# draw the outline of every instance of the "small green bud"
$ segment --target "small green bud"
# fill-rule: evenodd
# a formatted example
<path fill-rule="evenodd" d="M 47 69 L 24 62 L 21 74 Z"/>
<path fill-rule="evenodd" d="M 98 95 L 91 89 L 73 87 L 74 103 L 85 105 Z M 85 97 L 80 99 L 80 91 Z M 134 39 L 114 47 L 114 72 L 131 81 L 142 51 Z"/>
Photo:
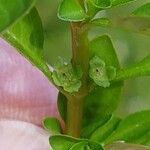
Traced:
<path fill-rule="evenodd" d="M 79 66 L 75 67 L 73 67 L 71 63 L 68 63 L 63 60 L 64 59 L 59 59 L 58 63 L 55 65 L 55 69 L 52 74 L 52 76 L 54 83 L 58 86 L 59 86 L 63 87 L 65 91 L 70 92 L 70 93 L 77 92 L 81 86 L 81 80 L 80 80 L 82 76 L 82 71 L 80 67 Z"/>
<path fill-rule="evenodd" d="M 99 56 L 95 56 L 90 60 L 90 64 L 89 75 L 91 79 L 93 79 L 94 82 L 98 85 L 105 88 L 110 86 L 109 78 L 110 79 L 111 79 L 115 77 L 116 75 L 116 68 L 115 68 L 112 66 L 106 66 L 105 62 L 98 57 Z"/>

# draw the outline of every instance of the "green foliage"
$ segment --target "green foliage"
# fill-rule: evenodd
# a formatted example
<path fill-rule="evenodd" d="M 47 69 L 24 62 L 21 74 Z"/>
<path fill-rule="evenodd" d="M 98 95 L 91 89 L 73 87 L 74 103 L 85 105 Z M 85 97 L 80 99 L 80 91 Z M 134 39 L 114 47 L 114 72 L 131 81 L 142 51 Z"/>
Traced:
<path fill-rule="evenodd" d="M 105 139 L 108 138 L 117 127 L 120 122 L 121 119 L 112 115 L 111 117 L 104 125 L 97 128 L 95 130 L 91 135 L 90 138 L 91 140 L 101 142 L 101 143 L 104 142 Z"/>
<path fill-rule="evenodd" d="M 18 52 L 25 56 L 31 63 L 39 68 L 44 74 L 50 78 L 51 76 L 51 74 L 47 65 L 43 58 L 43 46 L 44 38 L 42 25 L 41 20 L 36 9 L 34 7 L 31 12 L 14 25 L 4 32 L 3 37 L 15 47 L 17 48 Z"/>
<path fill-rule="evenodd" d="M 105 88 L 110 86 L 109 78 L 110 80 L 110 78 L 114 78 L 116 74 L 116 70 L 115 68 L 111 66 L 107 67 L 104 61 L 99 58 L 100 57 L 95 56 L 90 60 L 90 64 L 89 75 L 94 81 L 97 85 Z"/>
<path fill-rule="evenodd" d="M 112 115 L 106 115 L 108 116 L 103 116 L 99 118 L 96 118 L 98 119 L 93 122 L 89 124 L 83 128 L 81 133 L 81 137 L 86 138 L 90 138 L 90 137 L 94 131 L 98 128 L 102 126 L 111 119 Z"/>
<path fill-rule="evenodd" d="M 80 67 L 79 66 L 75 67 L 73 67 L 71 63 L 68 63 L 63 60 L 60 58 L 58 62 L 55 66 L 55 70 L 53 71 L 52 76 L 54 83 L 58 86 L 59 86 L 63 87 L 65 91 L 70 92 L 70 93 L 77 92 L 81 86 L 81 80 L 80 80 L 82 76 L 82 71 Z"/>
<path fill-rule="evenodd" d="M 37 11 L 36 8 L 30 9 L 35 5 L 35 0 L 26 0 L 26 2 L 22 0 L 6 1 L 0 0 L 0 32 L 3 31 L 2 36 L 9 42 L 34 65 L 40 69 L 56 86 L 60 90 L 58 98 L 58 105 L 60 113 L 66 124 L 69 134 L 74 134 L 73 127 L 78 131 L 79 130 L 70 123 L 75 122 L 75 124 L 81 131 L 80 139 L 65 135 L 61 135 L 61 125 L 57 119 L 48 117 L 44 119 L 43 124 L 45 128 L 53 134 L 50 138 L 49 142 L 54 150 L 103 150 L 102 144 L 108 150 L 126 149 L 129 148 L 143 150 L 148 150 L 149 148 L 143 146 L 128 144 L 129 143 L 141 144 L 150 146 L 150 111 L 144 111 L 132 114 L 122 120 L 112 114 L 118 106 L 122 86 L 124 80 L 141 76 L 150 76 L 150 54 L 141 61 L 128 67 L 121 69 L 114 47 L 109 36 L 105 35 L 94 38 L 92 41 L 88 41 L 87 33 L 89 30 L 90 25 L 107 26 L 111 27 L 114 24 L 107 18 L 93 18 L 99 11 L 106 10 L 114 6 L 123 5 L 127 3 L 135 1 L 136 0 L 88 0 L 84 1 L 72 0 L 63 0 L 59 6 L 58 17 L 62 20 L 72 22 L 73 59 L 68 63 L 61 59 L 54 66 L 53 71 L 51 71 L 43 58 L 43 48 L 44 38 L 41 20 Z M 147 3 L 134 11 L 129 17 L 121 18 L 119 25 L 136 32 L 150 35 L 150 3 Z M 67 103 L 68 99 L 70 106 L 72 104 L 76 105 L 68 109 Z M 81 70 L 80 66 L 87 68 L 86 73 Z M 117 141 L 123 141 L 128 143 L 118 143 L 112 144 L 112 143 Z M 81 44 L 81 38 L 84 42 L 86 39 L 86 44 Z M 77 103 L 70 103 L 72 99 Z M 75 114 L 76 116 L 74 122 L 73 114 Z M 82 115 L 83 111 L 82 123 L 80 119 Z M 80 106 L 80 102 L 85 104 Z M 80 111 L 81 114 L 76 115 Z M 83 61 L 78 60 L 83 58 Z M 69 121 L 66 119 L 71 118 Z M 68 112 L 72 112 L 69 115 Z M 71 125 L 71 130 L 69 127 Z"/>
<path fill-rule="evenodd" d="M 142 61 L 127 68 L 122 69 L 118 71 L 116 77 L 115 76 L 114 81 L 124 80 L 126 79 L 133 78 L 141 76 L 149 76 L 150 74 L 150 55 L 149 55 L 142 60 Z"/>
<path fill-rule="evenodd" d="M 59 91 L 57 102 L 59 112 L 64 121 L 66 122 L 67 116 L 67 98 L 60 92 Z"/>
<path fill-rule="evenodd" d="M 101 26 L 105 27 L 111 25 L 111 23 L 109 19 L 105 18 L 97 18 L 99 19 L 95 19 L 91 21 L 91 23 L 92 25 Z"/>
<path fill-rule="evenodd" d="M 133 15 L 141 17 L 146 17 L 150 17 L 150 3 L 147 3 L 145 4 L 139 8 L 134 11 L 133 14 Z M 150 18 L 149 18 L 149 19 L 150 19 Z"/>
<path fill-rule="evenodd" d="M 61 126 L 59 122 L 56 118 L 46 117 L 43 121 L 43 125 L 45 129 L 54 134 L 58 134 L 61 133 Z"/>
<path fill-rule="evenodd" d="M 150 121 L 150 112 L 149 110 L 147 111 L 143 111 L 132 114 L 128 116 L 123 120 L 121 121 L 119 125 L 110 136 L 106 139 L 105 144 L 111 143 L 115 141 L 124 141 L 130 143 L 134 143 L 138 141 L 139 140 L 139 143 L 137 144 L 141 144 L 139 139 L 142 137 L 145 136 L 146 140 L 149 141 L 150 139 L 146 137 L 145 134 L 147 134 L 150 130 L 150 125 L 149 127 Z M 144 143 L 143 142 L 141 143 L 145 145 L 148 142 Z"/>
<path fill-rule="evenodd" d="M 61 4 L 60 5 L 58 12 L 58 17 L 63 20 L 66 21 L 71 21 L 76 22 L 85 20 L 87 17 L 87 16 L 84 10 L 81 6 L 77 0 L 63 0 Z"/>
<path fill-rule="evenodd" d="M 85 114 L 84 123 L 85 125 L 89 123 L 90 121 L 90 123 L 98 117 L 110 114 L 115 110 L 118 104 L 121 91 L 122 83 L 123 82 L 118 82 L 111 84 L 110 82 L 110 87 L 106 88 L 101 87 L 97 86 L 94 86 L 94 88 L 86 98 L 85 102 L 84 113 L 85 111 L 84 116 Z M 106 66 L 112 66 L 116 68 L 115 70 L 118 71 L 120 68 L 117 56 L 111 41 L 109 37 L 107 35 L 103 35 L 94 39 L 90 42 L 90 56 L 91 60 L 94 56 L 100 57 L 99 58 L 104 61 Z M 113 73 L 109 67 L 107 70 L 111 76 L 114 76 Z"/>
<path fill-rule="evenodd" d="M 129 31 L 138 33 L 150 36 L 150 3 L 147 3 L 133 11 L 131 15 L 125 18 L 120 18 L 118 22 L 118 27 L 121 27 Z M 116 26 L 115 23 L 112 23 L 112 26 Z"/>
<path fill-rule="evenodd" d="M 145 146 L 133 144 L 130 144 L 121 142 L 118 142 L 108 145 L 105 146 L 105 150 L 150 150 L 150 148 Z"/>
<path fill-rule="evenodd" d="M 50 138 L 50 143 L 53 149 L 54 150 L 103 150 L 102 146 L 99 143 L 91 141 L 87 139 L 81 139 L 75 138 L 65 135 L 56 135 L 51 137 Z"/>
<path fill-rule="evenodd" d="M 111 1 L 109 0 L 89 0 L 91 3 L 92 4 L 97 8 L 103 9 L 107 8 L 111 6 Z"/>
<path fill-rule="evenodd" d="M 8 27 L 15 22 L 16 22 L 17 19 L 27 14 L 35 4 L 35 0 L 25 0 L 27 1 L 21 0 L 6 0 L 8 1 L 4 0 L 0 0 L 0 32 L 7 28 Z"/>
<path fill-rule="evenodd" d="M 136 1 L 134 0 L 111 0 L 112 4 L 112 6 L 123 5 L 128 3 L 131 2 Z"/>

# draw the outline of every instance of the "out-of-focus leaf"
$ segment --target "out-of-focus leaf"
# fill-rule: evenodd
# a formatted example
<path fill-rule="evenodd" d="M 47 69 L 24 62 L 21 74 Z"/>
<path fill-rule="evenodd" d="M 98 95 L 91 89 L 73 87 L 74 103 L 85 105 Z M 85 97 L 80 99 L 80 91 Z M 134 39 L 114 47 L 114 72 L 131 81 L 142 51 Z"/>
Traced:
<path fill-rule="evenodd" d="M 89 0 L 95 7 L 103 9 L 108 8 L 111 6 L 111 0 Z"/>
<path fill-rule="evenodd" d="M 107 121 L 104 125 L 99 127 L 96 129 L 95 130 L 92 134 L 90 138 L 91 140 L 100 142 L 101 143 L 108 137 L 112 134 L 112 133 L 117 127 L 121 120 L 121 119 L 112 115 L 112 118 L 111 116 L 110 120 Z"/>
<path fill-rule="evenodd" d="M 35 4 L 35 1 L 37 0 L 25 0 L 27 1 L 23 0 L 0 0 L 0 32 L 7 28 L 8 27 L 12 24 L 19 18 L 22 16 L 27 14 Z"/>
<path fill-rule="evenodd" d="M 85 101 L 84 114 L 85 118 L 84 119 L 84 123 L 85 125 L 90 123 L 92 122 L 98 117 L 105 115 L 111 114 L 116 108 L 118 104 L 121 91 L 122 84 L 121 82 L 117 82 L 119 83 L 111 84 L 109 88 L 104 88 L 96 86 L 94 90 L 86 97 Z M 113 66 L 117 69 L 115 70 L 119 70 L 120 68 L 117 56 L 111 41 L 109 37 L 106 35 L 102 36 L 101 36 L 95 39 L 90 42 L 90 57 L 97 56 L 105 62 L 106 66 Z"/>
<path fill-rule="evenodd" d="M 150 131 L 149 131 L 146 133 L 138 139 L 134 142 L 136 143 L 141 143 L 139 144 L 150 146 Z"/>
<path fill-rule="evenodd" d="M 43 124 L 44 128 L 54 134 L 58 134 L 61 133 L 61 126 L 59 121 L 55 118 L 46 117 L 43 121 Z"/>
<path fill-rule="evenodd" d="M 141 17 L 146 17 L 150 17 L 150 3 L 147 3 L 137 9 L 133 12 L 133 15 Z M 150 19 L 150 18 L 149 18 L 149 19 Z"/>
<path fill-rule="evenodd" d="M 150 131 L 150 112 L 148 109 L 147 111 L 143 111 L 132 114 L 128 116 L 123 120 L 121 121 L 119 125 L 113 133 L 108 137 L 104 143 L 106 144 L 111 143 L 115 141 L 124 141 L 128 143 L 134 143 L 140 138 L 146 134 L 146 133 Z M 138 144 L 140 144 L 139 142 Z"/>
<path fill-rule="evenodd" d="M 62 20 L 66 21 L 70 21 L 77 22 L 85 20 L 87 17 L 87 16 L 84 10 L 81 6 L 77 0 L 63 0 L 61 4 L 60 5 L 58 12 L 58 17 Z"/>
<path fill-rule="evenodd" d="M 105 18 L 97 18 L 99 19 L 95 19 L 91 21 L 92 26 L 93 25 L 105 27 L 110 25 L 111 23 L 109 19 Z"/>
<path fill-rule="evenodd" d="M 119 70 L 117 73 L 116 78 L 115 76 L 114 81 L 118 81 L 127 79 L 132 78 L 138 77 L 141 76 L 150 76 L 150 55 L 149 55 L 142 60 L 142 61 L 127 68 Z"/>
<path fill-rule="evenodd" d="M 9 28 L 9 29 L 4 32 L 3 37 L 9 42 L 16 48 L 18 52 L 25 56 L 30 62 L 41 70 L 47 77 L 51 78 L 51 74 L 47 65 L 43 57 L 43 46 L 44 38 L 42 25 L 41 20 L 36 9 L 34 7 L 31 12 L 16 24 L 15 24 Z"/>
<path fill-rule="evenodd" d="M 111 0 L 112 4 L 112 6 L 123 5 L 134 1 L 136 0 Z"/>
<path fill-rule="evenodd" d="M 148 17 L 143 17 L 133 16 L 129 16 L 131 17 L 123 18 L 116 20 L 112 21 L 112 27 L 125 29 L 126 30 L 128 31 L 137 33 L 146 35 L 150 36 L 150 18 Z"/>
<path fill-rule="evenodd" d="M 150 150 L 150 148 L 145 146 L 133 144 L 129 144 L 121 142 L 116 142 L 118 143 L 115 143 L 108 145 L 105 146 L 105 150 Z"/>
<path fill-rule="evenodd" d="M 113 115 L 107 115 L 109 116 L 105 116 L 98 118 L 97 119 L 97 120 L 91 123 L 82 129 L 81 136 L 85 138 L 90 138 L 91 134 L 98 128 L 102 126 L 108 121 L 109 121 L 112 116 Z"/>

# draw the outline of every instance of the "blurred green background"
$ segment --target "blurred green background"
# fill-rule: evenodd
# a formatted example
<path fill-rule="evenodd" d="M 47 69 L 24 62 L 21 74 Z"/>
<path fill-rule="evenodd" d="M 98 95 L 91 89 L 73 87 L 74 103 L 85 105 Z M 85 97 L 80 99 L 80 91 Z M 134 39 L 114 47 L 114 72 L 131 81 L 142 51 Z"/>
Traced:
<path fill-rule="evenodd" d="M 57 16 L 57 11 L 60 1 L 61 0 L 38 0 L 37 7 L 43 22 L 44 32 L 45 36 L 45 40 L 44 49 L 45 57 L 50 64 L 55 63 L 59 55 L 67 59 L 71 58 L 71 40 L 70 35 L 69 24 L 58 19 Z M 98 27 L 95 29 L 91 30 L 90 35 L 89 33 L 89 38 L 103 34 L 107 34 L 111 35 L 113 42 L 115 48 L 119 58 L 121 66 L 126 66 L 136 62 L 140 60 L 150 53 L 150 35 L 148 36 L 132 32 L 125 30 L 120 27 L 116 27 L 115 29 L 107 28 L 102 28 Z M 150 77 L 142 77 L 126 81 L 122 93 L 120 104 L 116 112 L 118 114 L 121 116 L 124 116 L 128 114 L 139 110 L 150 109 Z M 103 16 L 107 16 L 115 21 L 117 18 L 124 17 L 129 14 L 136 8 L 141 5 L 150 1 L 148 0 L 138 0 L 137 2 L 131 3 L 125 6 L 117 7 L 110 9 L 99 14 L 99 15 Z"/>

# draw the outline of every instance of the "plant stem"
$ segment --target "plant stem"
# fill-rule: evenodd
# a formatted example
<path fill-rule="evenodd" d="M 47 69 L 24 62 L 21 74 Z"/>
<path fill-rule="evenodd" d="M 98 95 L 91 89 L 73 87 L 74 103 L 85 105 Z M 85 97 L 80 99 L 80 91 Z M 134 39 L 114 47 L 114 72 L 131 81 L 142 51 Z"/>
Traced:
<path fill-rule="evenodd" d="M 74 97 L 73 97 L 68 100 L 67 109 L 67 134 L 72 136 L 74 137 L 78 137 L 80 136 L 81 126 L 82 119 L 83 109 L 83 99 L 78 99 Z"/>
<path fill-rule="evenodd" d="M 88 47 L 89 49 L 88 42 L 88 29 L 80 23 L 71 23 L 72 42 L 72 63 L 74 66 L 78 66 L 79 65 L 82 69 L 83 73 L 81 81 L 82 81 L 82 85 L 79 91 L 73 95 L 67 96 L 68 100 L 67 109 L 67 134 L 76 137 L 80 137 L 81 128 L 82 124 L 83 112 L 83 107 L 84 99 L 88 92 L 88 77 L 89 59 L 89 52 Z"/>

